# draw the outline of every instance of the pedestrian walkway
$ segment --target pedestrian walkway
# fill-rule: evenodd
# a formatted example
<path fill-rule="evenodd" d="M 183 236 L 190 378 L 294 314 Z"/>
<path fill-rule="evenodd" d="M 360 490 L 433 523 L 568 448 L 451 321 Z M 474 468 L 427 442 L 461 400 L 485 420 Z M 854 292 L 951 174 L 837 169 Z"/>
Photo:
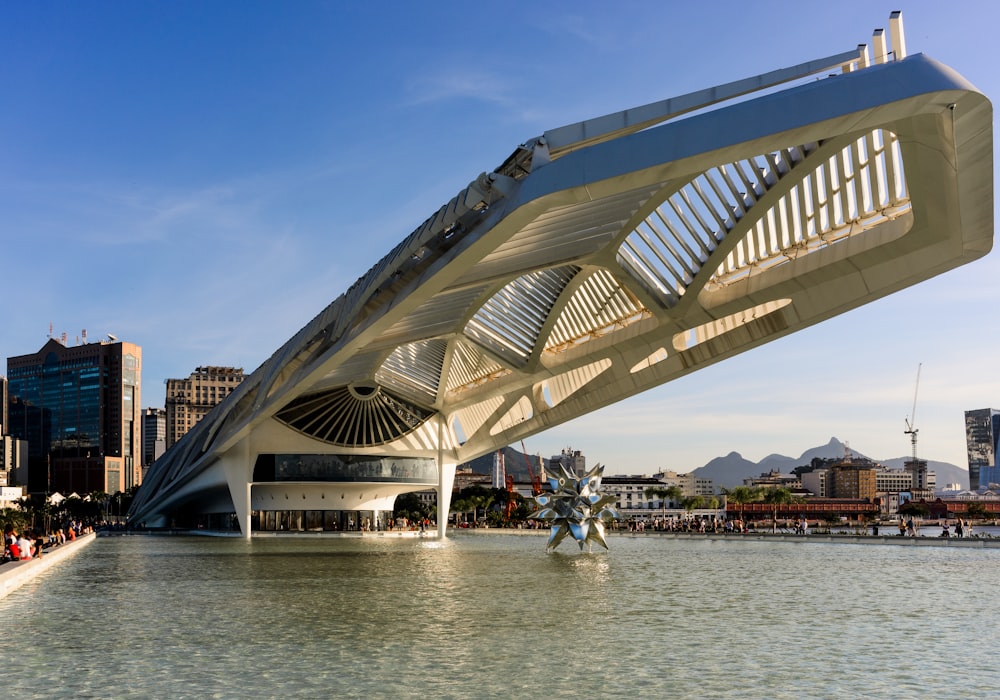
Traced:
<path fill-rule="evenodd" d="M 6 597 L 10 593 L 56 564 L 77 552 L 95 539 L 96 534 L 92 532 L 78 537 L 76 539 L 44 550 L 43 555 L 26 561 L 18 561 L 8 562 L 0 565 L 0 598 Z"/>

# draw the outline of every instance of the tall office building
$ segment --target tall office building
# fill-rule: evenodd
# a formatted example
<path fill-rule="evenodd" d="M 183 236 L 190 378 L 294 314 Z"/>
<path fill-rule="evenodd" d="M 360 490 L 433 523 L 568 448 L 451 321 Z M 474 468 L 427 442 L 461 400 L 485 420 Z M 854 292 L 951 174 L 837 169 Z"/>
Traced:
<path fill-rule="evenodd" d="M 27 444 L 23 440 L 19 440 L 7 434 L 8 426 L 8 381 L 6 377 L 0 376 L 0 489 L 21 484 L 26 477 L 27 453 Z M 0 497 L 0 502 L 7 500 Z"/>
<path fill-rule="evenodd" d="M 876 464 L 867 459 L 852 457 L 840 461 L 832 465 L 826 479 L 827 497 L 845 499 L 874 499 L 877 494 Z"/>
<path fill-rule="evenodd" d="M 112 340 L 71 346 L 52 338 L 35 354 L 7 358 L 9 388 L 8 433 L 28 443 L 28 492 L 33 493 L 55 492 L 84 494 L 96 491 L 115 493 L 141 483 L 140 453 L 140 425 L 141 347 L 108 337 Z"/>
<path fill-rule="evenodd" d="M 187 379 L 166 379 L 166 444 L 168 448 L 174 444 L 238 386 L 245 378 L 242 368 L 206 366 L 197 368 Z"/>
<path fill-rule="evenodd" d="M 166 410 L 159 408 L 147 408 L 142 410 L 142 468 L 146 468 L 154 462 L 166 449 Z"/>
<path fill-rule="evenodd" d="M 4 435 L 6 432 L 8 421 L 8 403 L 9 399 L 8 392 L 8 381 L 6 377 L 0 376 L 0 435 Z"/>
<path fill-rule="evenodd" d="M 1000 437 L 1000 411 L 989 408 L 965 411 L 965 418 L 970 489 L 975 491 L 981 487 L 988 487 L 992 483 L 1000 483 L 1000 476 L 996 461 L 998 441 Z"/>
<path fill-rule="evenodd" d="M 579 450 L 574 450 L 570 447 L 562 450 L 560 454 L 552 456 L 549 461 L 550 465 L 554 468 L 560 464 L 566 468 L 571 474 L 575 474 L 578 477 L 583 477 L 586 473 L 586 459 L 584 454 Z"/>

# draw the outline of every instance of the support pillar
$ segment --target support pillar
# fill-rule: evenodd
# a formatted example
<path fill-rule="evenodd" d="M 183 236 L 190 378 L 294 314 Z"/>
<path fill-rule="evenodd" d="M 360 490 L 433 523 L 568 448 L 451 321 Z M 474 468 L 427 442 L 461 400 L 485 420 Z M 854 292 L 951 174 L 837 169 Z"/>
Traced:
<path fill-rule="evenodd" d="M 247 539 L 251 539 L 250 513 L 252 470 L 250 461 L 249 438 L 245 438 L 224 454 L 220 460 L 228 483 L 230 493 L 243 536 Z"/>
<path fill-rule="evenodd" d="M 446 423 L 444 417 L 439 417 L 438 423 L 437 448 L 438 485 L 437 490 L 437 518 L 438 536 L 442 539 L 446 537 L 447 524 L 456 470 L 456 464 L 453 457 L 446 458 L 444 442 Z"/>

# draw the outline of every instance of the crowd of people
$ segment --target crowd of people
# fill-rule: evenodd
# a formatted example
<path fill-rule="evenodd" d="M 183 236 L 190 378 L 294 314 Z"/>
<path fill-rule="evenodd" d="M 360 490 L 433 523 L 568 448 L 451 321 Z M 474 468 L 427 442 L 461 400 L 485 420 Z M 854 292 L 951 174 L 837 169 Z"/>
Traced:
<path fill-rule="evenodd" d="M 79 534 L 85 534 L 93 530 L 89 527 L 72 520 L 63 527 L 56 528 L 45 532 L 27 529 L 20 533 L 12 526 L 5 527 L 3 535 L 4 539 L 4 548 L 0 563 L 31 560 L 43 556 L 45 550 L 76 539 Z"/>

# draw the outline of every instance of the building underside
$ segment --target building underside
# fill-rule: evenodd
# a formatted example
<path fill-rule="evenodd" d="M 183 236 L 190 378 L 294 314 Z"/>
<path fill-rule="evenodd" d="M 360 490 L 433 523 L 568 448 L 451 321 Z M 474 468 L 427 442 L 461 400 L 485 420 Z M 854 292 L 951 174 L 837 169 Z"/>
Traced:
<path fill-rule="evenodd" d="M 246 536 L 273 511 L 337 512 L 378 519 L 401 493 L 432 488 L 439 492 L 438 532 L 444 535 L 456 465 L 975 260 L 990 251 L 993 238 L 992 108 L 989 100 L 951 69 L 919 54 L 906 57 L 900 17 L 893 15 L 888 38 L 879 30 L 868 47 L 555 129 L 520 145 L 500 167 L 481 175 L 428 219 L 279 349 L 230 396 L 154 464 L 133 504 L 131 522 L 161 527 L 209 513 L 236 520 Z"/>

